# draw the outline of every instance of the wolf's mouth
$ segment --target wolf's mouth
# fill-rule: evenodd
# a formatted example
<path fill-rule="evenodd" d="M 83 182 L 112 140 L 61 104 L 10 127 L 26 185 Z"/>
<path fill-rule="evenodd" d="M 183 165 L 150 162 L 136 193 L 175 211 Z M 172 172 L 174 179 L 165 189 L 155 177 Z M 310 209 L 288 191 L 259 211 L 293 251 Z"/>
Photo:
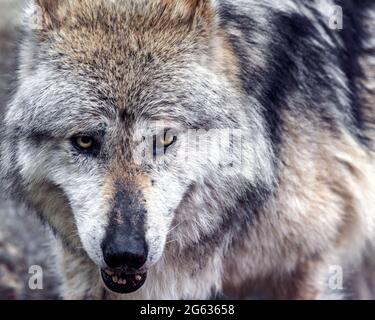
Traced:
<path fill-rule="evenodd" d="M 148 273 L 136 273 L 130 274 L 115 270 L 111 269 L 101 269 L 101 273 L 103 281 L 108 289 L 114 292 L 122 294 L 130 293 L 135 291 L 142 287 L 145 282 Z"/>

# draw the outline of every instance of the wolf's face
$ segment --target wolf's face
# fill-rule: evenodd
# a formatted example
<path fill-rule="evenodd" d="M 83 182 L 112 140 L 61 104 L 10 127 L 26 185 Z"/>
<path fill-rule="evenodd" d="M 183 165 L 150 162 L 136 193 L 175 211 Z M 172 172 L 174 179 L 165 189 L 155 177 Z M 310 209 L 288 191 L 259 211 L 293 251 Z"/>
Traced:
<path fill-rule="evenodd" d="M 198 243 L 201 235 L 214 231 L 224 218 L 225 208 L 237 203 L 228 196 L 225 204 L 215 200 L 217 195 L 233 188 L 232 195 L 241 194 L 240 187 L 268 179 L 264 173 L 271 171 L 261 118 L 256 109 L 243 111 L 250 102 L 242 100 L 240 90 L 232 79 L 236 71 L 235 62 L 227 43 L 215 30 L 215 18 L 205 2 L 200 3 L 188 20 L 184 20 L 186 12 L 180 13 L 160 2 L 157 11 L 152 5 L 144 7 L 135 5 L 114 10 L 110 2 L 104 1 L 99 8 L 94 4 L 67 1 L 69 13 L 58 26 L 50 25 L 37 32 L 38 42 L 25 42 L 20 86 L 6 118 L 8 141 L 2 149 L 13 156 L 2 161 L 8 169 L 20 172 L 22 188 L 30 202 L 41 186 L 47 185 L 55 191 L 43 195 L 49 204 L 43 207 L 42 213 L 56 231 L 70 244 L 77 235 L 65 235 L 59 217 L 59 209 L 54 204 L 57 194 L 72 214 L 64 223 L 71 219 L 76 228 L 79 240 L 88 255 L 102 270 L 102 276 L 107 286 L 114 291 L 123 293 L 135 291 L 144 284 L 147 269 L 161 259 L 168 241 L 180 245 Z M 235 156 L 228 162 L 228 152 L 222 141 L 230 141 L 225 145 L 237 145 Z M 211 208 L 202 208 L 209 199 L 212 204 Z M 107 25 L 105 21 L 114 21 L 114 25 Z M 235 134 L 229 130 L 239 130 L 240 134 Z M 165 5 L 170 13 L 163 11 Z M 246 164 L 246 173 L 241 169 Z"/>

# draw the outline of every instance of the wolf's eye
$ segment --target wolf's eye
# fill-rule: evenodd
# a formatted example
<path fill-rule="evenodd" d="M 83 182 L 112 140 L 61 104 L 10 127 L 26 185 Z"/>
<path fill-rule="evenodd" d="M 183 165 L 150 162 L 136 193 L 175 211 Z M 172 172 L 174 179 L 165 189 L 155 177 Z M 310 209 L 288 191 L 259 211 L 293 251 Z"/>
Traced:
<path fill-rule="evenodd" d="M 166 148 L 170 146 L 175 142 L 177 138 L 176 137 L 171 130 L 166 130 L 162 136 L 160 138 L 160 145 L 165 147 Z"/>
<path fill-rule="evenodd" d="M 72 138 L 72 142 L 73 144 L 78 150 L 86 152 L 93 152 L 96 148 L 96 144 L 95 139 L 89 136 L 85 136 L 83 135 L 81 136 L 77 136 Z"/>
<path fill-rule="evenodd" d="M 157 156 L 164 155 L 168 147 L 169 147 L 177 141 L 177 138 L 173 131 L 174 130 L 170 130 L 166 129 L 162 134 L 153 136 L 153 155 L 156 160 Z"/>
<path fill-rule="evenodd" d="M 83 149 L 89 149 L 93 146 L 94 142 L 92 138 L 85 136 L 81 136 L 76 138 L 76 142 L 77 146 Z"/>

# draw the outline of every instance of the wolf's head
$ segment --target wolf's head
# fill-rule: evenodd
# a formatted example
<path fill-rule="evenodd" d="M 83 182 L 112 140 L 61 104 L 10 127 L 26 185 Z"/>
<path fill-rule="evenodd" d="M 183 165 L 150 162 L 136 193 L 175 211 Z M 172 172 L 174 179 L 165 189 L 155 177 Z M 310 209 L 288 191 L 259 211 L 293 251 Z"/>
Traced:
<path fill-rule="evenodd" d="M 270 183 L 271 161 L 260 110 L 256 101 L 245 95 L 240 85 L 237 59 L 220 25 L 213 1 L 185 0 L 120 1 L 100 0 L 69 0 L 55 1 L 39 0 L 31 3 L 26 24 L 26 37 L 20 53 L 19 87 L 5 118 L 5 140 L 2 146 L 2 165 L 9 187 L 19 191 L 26 200 L 37 208 L 70 250 L 79 252 L 80 246 L 101 269 L 107 287 L 117 292 L 132 292 L 144 283 L 146 270 L 160 260 L 168 244 L 182 247 L 198 243 L 202 237 L 217 232 L 249 188 Z M 229 146 L 231 161 L 223 145 Z"/>

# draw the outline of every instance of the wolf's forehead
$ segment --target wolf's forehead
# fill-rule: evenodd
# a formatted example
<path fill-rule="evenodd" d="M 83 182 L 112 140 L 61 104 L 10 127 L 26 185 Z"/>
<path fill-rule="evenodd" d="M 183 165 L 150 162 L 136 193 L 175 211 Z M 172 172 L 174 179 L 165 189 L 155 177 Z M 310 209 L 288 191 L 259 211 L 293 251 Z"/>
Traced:
<path fill-rule="evenodd" d="M 68 84 L 63 86 L 59 85 L 51 95 L 55 96 L 58 92 L 63 98 L 66 94 L 66 87 L 80 88 L 79 92 L 75 89 L 70 91 L 72 96 L 80 98 L 84 103 L 70 104 L 77 110 L 96 108 L 98 101 L 104 107 L 108 106 L 122 109 L 149 117 L 172 118 L 191 123 L 192 113 L 198 109 L 203 122 L 213 118 L 212 106 L 220 106 L 223 93 L 223 82 L 217 80 L 216 74 L 236 74 L 226 66 L 233 65 L 229 46 L 223 46 L 226 50 L 217 49 L 221 46 L 212 40 L 216 34 L 213 9 L 208 5 L 209 1 L 181 0 L 148 0 L 143 1 L 123 0 L 119 1 L 101 0 L 61 0 L 56 8 L 52 5 L 54 16 L 50 18 L 50 22 L 42 32 L 42 48 L 40 52 L 41 66 L 48 66 L 49 83 L 45 87 L 51 88 L 50 82 Z M 217 61 L 223 61 L 218 56 L 225 56 L 225 68 Z M 52 74 L 57 76 L 52 79 Z"/>
<path fill-rule="evenodd" d="M 93 1 L 70 1 L 71 5 L 65 12 L 65 16 L 59 18 L 63 21 L 55 27 L 51 35 L 53 47 L 52 48 L 62 54 L 67 55 L 82 63 L 93 64 L 99 67 L 105 66 L 109 68 L 115 66 L 130 70 L 144 68 L 144 64 L 155 58 L 162 61 L 173 61 L 174 57 L 183 54 L 187 55 L 196 49 L 199 38 L 204 37 L 205 32 L 204 28 L 192 28 L 190 24 L 182 23 L 181 19 L 173 18 L 173 10 L 166 4 L 174 1 L 160 0 L 115 1 L 105 0 L 95 0 Z"/>
<path fill-rule="evenodd" d="M 185 25 L 176 25 L 153 21 L 153 17 L 148 17 L 148 22 L 140 25 L 127 13 L 117 14 L 103 8 L 100 17 L 89 15 L 85 12 L 76 14 L 82 19 L 78 24 L 64 24 L 53 35 L 48 50 L 57 57 L 56 61 L 59 70 L 71 72 L 88 81 L 96 91 L 100 91 L 100 96 L 110 100 L 116 106 L 123 108 L 139 107 L 141 103 L 147 105 L 161 99 L 173 100 L 173 93 L 177 94 L 177 89 L 185 71 L 189 72 L 192 64 L 200 55 L 196 53 L 199 49 L 196 37 Z M 112 24 L 106 24 L 109 20 Z"/>
<path fill-rule="evenodd" d="M 186 59 L 180 59 L 174 55 L 173 60 L 165 61 L 153 52 L 140 50 L 132 52 L 126 49 L 120 52 L 108 51 L 93 53 L 87 51 L 79 53 L 65 51 L 64 55 L 54 61 L 58 66 L 55 73 L 57 82 L 61 81 L 70 83 L 69 85 L 81 88 L 80 92 L 71 92 L 75 96 L 81 98 L 94 107 L 98 104 L 107 105 L 128 113 L 150 113 L 167 112 L 176 105 L 182 103 L 188 103 L 194 93 L 194 86 L 199 86 L 199 77 L 187 63 Z M 56 91 L 63 91 L 63 96 L 67 86 L 64 85 Z"/>

